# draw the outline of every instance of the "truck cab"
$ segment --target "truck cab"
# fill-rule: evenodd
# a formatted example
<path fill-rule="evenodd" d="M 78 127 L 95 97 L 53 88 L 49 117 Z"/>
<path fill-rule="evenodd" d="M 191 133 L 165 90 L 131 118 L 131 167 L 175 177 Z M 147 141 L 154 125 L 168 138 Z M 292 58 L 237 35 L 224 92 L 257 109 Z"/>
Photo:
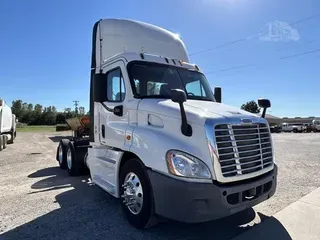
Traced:
<path fill-rule="evenodd" d="M 78 154 L 69 142 L 62 152 L 71 163 L 68 168 L 76 167 L 78 161 L 89 169 L 92 181 L 113 196 L 122 200 L 123 211 L 129 223 L 138 228 L 146 228 L 155 224 L 158 215 L 184 222 L 203 222 L 226 216 L 251 207 L 271 197 L 276 190 L 277 167 L 274 161 L 273 147 L 268 122 L 263 118 L 242 110 L 221 103 L 221 89 L 216 87 L 213 93 L 205 76 L 197 65 L 190 63 L 184 43 L 177 35 L 161 28 L 145 23 L 130 20 L 114 19 L 106 19 L 96 22 L 93 31 L 93 44 L 90 92 L 90 133 L 86 154 Z M 264 108 L 269 107 L 270 103 L 260 105 Z"/>
<path fill-rule="evenodd" d="M 319 132 L 320 130 L 320 120 L 318 119 L 314 119 L 312 122 L 312 131 L 315 132 Z"/>

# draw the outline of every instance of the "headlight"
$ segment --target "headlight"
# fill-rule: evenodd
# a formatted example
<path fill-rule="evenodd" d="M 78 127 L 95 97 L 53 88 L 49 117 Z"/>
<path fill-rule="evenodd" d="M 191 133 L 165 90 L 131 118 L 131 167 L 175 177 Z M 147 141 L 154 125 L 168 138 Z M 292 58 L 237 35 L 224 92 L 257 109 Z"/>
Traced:
<path fill-rule="evenodd" d="M 167 153 L 167 154 L 166 158 L 169 172 L 174 175 L 183 177 L 198 178 L 207 178 L 205 179 L 211 178 L 211 174 L 210 171 L 204 162 L 186 153 L 178 151 L 172 150 Z"/>

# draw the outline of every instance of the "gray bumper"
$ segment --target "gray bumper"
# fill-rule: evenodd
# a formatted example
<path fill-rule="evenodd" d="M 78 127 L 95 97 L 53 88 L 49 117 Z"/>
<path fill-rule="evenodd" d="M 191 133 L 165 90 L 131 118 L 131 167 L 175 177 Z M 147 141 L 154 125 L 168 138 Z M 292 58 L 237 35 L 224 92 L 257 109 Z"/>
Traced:
<path fill-rule="evenodd" d="M 153 189 L 155 204 L 155 209 L 156 213 L 164 217 L 183 222 L 195 223 L 208 221 L 224 217 L 249 208 L 268 199 L 275 193 L 277 178 L 277 167 L 276 164 L 274 170 L 256 178 L 230 184 L 204 183 L 192 183 L 174 179 L 148 169 L 148 172 Z"/>

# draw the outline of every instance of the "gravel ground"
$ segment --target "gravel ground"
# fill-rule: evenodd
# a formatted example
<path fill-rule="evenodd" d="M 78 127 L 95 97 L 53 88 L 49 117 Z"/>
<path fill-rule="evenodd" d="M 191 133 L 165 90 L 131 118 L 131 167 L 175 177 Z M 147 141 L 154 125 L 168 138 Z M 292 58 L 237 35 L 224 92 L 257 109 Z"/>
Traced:
<path fill-rule="evenodd" d="M 19 133 L 15 143 L 0 153 L 0 239 L 123 239 L 213 239 L 217 240 L 230 239 L 247 230 L 260 221 L 267 218 L 316 188 L 320 186 L 320 147 L 320 134 L 273 134 L 276 157 L 276 161 L 279 167 L 278 184 L 277 192 L 274 197 L 252 209 L 224 219 L 202 224 L 185 224 L 168 221 L 146 231 L 141 231 L 134 229 L 126 223 L 122 214 L 120 205 L 118 200 L 113 198 L 91 183 L 86 176 L 72 178 L 68 177 L 66 172 L 59 168 L 55 160 L 56 149 L 59 139 L 58 134 L 48 133 Z"/>

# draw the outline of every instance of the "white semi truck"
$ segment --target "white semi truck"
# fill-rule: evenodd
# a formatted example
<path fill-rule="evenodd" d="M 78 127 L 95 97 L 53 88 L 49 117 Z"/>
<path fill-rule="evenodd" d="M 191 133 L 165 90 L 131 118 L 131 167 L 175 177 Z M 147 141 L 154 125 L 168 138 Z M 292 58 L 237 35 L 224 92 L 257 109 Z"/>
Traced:
<path fill-rule="evenodd" d="M 0 151 L 1 151 L 6 148 L 7 144 L 11 144 L 13 143 L 16 136 L 16 118 L 11 109 L 6 103 L 4 100 L 0 98 Z"/>
<path fill-rule="evenodd" d="M 116 19 L 103 19 L 94 24 L 91 70 L 90 93 L 90 111 L 89 132 L 81 130 L 71 139 L 62 139 L 57 149 L 57 159 L 61 168 L 66 169 L 71 176 L 79 174 L 82 170 L 89 169 L 92 181 L 114 197 L 120 198 L 124 213 L 129 223 L 138 228 L 147 228 L 155 224 L 158 216 L 185 222 L 202 222 L 224 217 L 249 208 L 270 198 L 275 193 L 277 178 L 277 167 L 274 161 L 273 147 L 268 122 L 264 119 L 266 108 L 270 107 L 270 101 L 266 99 L 258 99 L 259 104 L 264 110 L 262 118 L 250 113 L 221 103 L 221 88 L 216 87 L 213 93 L 207 80 L 197 65 L 191 64 L 184 44 L 179 36 L 164 29 L 145 23 L 130 20 Z"/>

